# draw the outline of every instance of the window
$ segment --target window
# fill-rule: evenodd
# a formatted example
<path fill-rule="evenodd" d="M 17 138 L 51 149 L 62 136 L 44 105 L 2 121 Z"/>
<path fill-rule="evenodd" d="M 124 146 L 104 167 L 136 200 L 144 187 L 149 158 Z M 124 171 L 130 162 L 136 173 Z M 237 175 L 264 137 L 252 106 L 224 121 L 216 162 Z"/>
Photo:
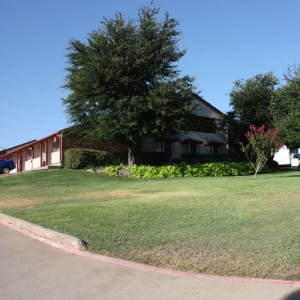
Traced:
<path fill-rule="evenodd" d="M 171 155 L 174 153 L 174 145 L 173 141 L 169 140 L 158 140 L 156 143 L 156 151 L 159 152 L 163 152 L 168 154 Z"/>
<path fill-rule="evenodd" d="M 213 155 L 217 155 L 222 153 L 222 146 L 224 145 L 220 144 L 211 144 L 210 147 L 210 153 Z"/>
<path fill-rule="evenodd" d="M 183 153 L 186 154 L 198 154 L 200 152 L 199 149 L 200 144 L 195 142 L 191 142 L 187 143 L 187 142 L 182 144 L 183 148 Z"/>
<path fill-rule="evenodd" d="M 37 145 L 35 145 L 34 148 L 34 158 L 38 158 L 40 156 L 41 150 L 40 152 L 41 146 L 40 144 Z"/>
<path fill-rule="evenodd" d="M 34 148 L 30 147 L 26 149 L 25 153 L 25 157 L 26 161 L 31 160 L 32 159 L 33 149 Z"/>
<path fill-rule="evenodd" d="M 53 149 L 52 147 L 53 150 L 51 151 L 55 152 L 58 151 L 59 146 L 59 142 L 58 137 L 54 137 L 53 140 Z"/>

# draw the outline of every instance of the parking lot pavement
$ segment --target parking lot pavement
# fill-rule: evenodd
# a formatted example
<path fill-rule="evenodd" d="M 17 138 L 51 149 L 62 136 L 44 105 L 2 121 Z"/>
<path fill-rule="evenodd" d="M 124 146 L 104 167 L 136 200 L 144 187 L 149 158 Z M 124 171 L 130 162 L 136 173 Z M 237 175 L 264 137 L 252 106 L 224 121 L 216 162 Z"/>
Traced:
<path fill-rule="evenodd" d="M 188 276 L 181 276 L 159 273 L 120 265 L 77 255 L 54 248 L 31 238 L 0 224 L 0 300 L 15 300 L 20 299 L 24 300 L 71 299 L 114 299 L 123 300 L 132 299 L 167 299 L 234 300 L 240 299 L 247 300 L 251 299 L 256 300 L 285 300 L 300 299 L 292 296 L 292 292 L 300 292 L 300 284 L 291 282 L 283 283 L 258 282 L 231 280 L 216 280 L 209 278 L 195 278 Z M 288 295 L 294 297 L 289 299 Z"/>

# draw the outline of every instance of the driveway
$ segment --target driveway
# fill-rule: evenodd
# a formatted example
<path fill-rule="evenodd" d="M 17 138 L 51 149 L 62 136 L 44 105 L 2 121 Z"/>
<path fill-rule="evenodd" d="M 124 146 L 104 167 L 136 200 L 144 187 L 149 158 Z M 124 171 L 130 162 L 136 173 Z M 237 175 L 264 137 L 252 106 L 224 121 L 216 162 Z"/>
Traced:
<path fill-rule="evenodd" d="M 199 278 L 177 274 L 165 274 L 154 271 L 144 270 L 103 261 L 70 253 L 50 246 L 31 238 L 0 224 L 0 300 L 31 299 L 29 300 L 66 299 L 115 299 L 119 300 L 126 299 L 160 299 L 235 300 L 269 300 L 291 300 L 300 299 L 300 284 L 292 283 L 238 280 L 217 279 L 207 277 Z M 298 296 L 291 295 L 298 290 Z"/>

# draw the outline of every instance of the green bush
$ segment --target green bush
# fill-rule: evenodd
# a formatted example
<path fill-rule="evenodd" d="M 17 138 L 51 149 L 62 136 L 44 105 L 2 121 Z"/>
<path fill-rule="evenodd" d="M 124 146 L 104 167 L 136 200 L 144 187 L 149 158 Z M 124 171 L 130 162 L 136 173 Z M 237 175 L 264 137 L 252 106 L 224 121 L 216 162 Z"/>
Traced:
<path fill-rule="evenodd" d="M 146 165 L 138 166 L 137 167 L 136 165 L 129 168 L 132 177 L 137 178 L 169 178 L 182 177 L 182 173 L 181 168 L 176 165 L 155 166 Z"/>
<path fill-rule="evenodd" d="M 102 165 L 107 165 L 112 163 L 112 156 L 110 152 L 104 151 L 95 150 L 87 149 L 70 149 L 64 152 L 64 165 L 66 168 L 73 169 L 78 169 L 88 167 L 92 167 Z"/>
<path fill-rule="evenodd" d="M 250 164 L 246 162 L 212 162 L 210 163 L 206 163 L 200 164 L 200 163 L 192 165 L 184 165 L 182 168 L 182 173 L 184 177 L 192 177 L 215 176 L 229 176 L 248 175 L 252 174 L 253 170 Z"/>
<path fill-rule="evenodd" d="M 124 167 L 121 163 L 120 165 L 111 165 L 104 168 L 105 171 L 108 176 L 110 176 L 114 177 L 119 175 L 119 171 L 122 169 L 124 169 Z"/>
<path fill-rule="evenodd" d="M 248 160 L 244 158 L 242 159 L 240 158 L 235 155 L 223 154 L 216 155 L 208 154 L 182 154 L 181 157 L 181 161 L 187 163 L 187 164 L 206 163 L 225 162 L 245 162 Z"/>
<path fill-rule="evenodd" d="M 193 164 L 193 165 L 182 163 L 175 165 L 156 166 L 146 165 L 136 165 L 129 167 L 125 168 L 124 165 L 114 166 L 109 166 L 105 168 L 107 175 L 112 176 L 118 176 L 120 170 L 125 169 L 131 172 L 131 177 L 136 178 L 164 178 L 187 177 L 193 177 L 216 176 L 232 176 L 251 175 L 253 171 L 251 164 L 247 162 L 216 162 L 214 163 Z"/>

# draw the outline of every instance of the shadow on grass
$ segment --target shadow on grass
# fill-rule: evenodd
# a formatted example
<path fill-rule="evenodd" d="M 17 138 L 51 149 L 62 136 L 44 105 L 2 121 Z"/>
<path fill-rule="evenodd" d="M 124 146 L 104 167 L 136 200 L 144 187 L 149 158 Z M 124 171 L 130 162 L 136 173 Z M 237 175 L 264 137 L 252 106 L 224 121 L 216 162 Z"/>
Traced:
<path fill-rule="evenodd" d="M 294 178 L 295 177 L 300 177 L 300 172 L 298 171 L 290 171 L 292 172 L 287 172 L 281 175 L 277 176 L 278 177 L 283 178 L 290 177 Z"/>
<path fill-rule="evenodd" d="M 272 179 L 275 177 L 278 178 L 285 178 L 292 177 L 290 178 L 300 177 L 300 171 L 298 168 L 297 170 L 281 171 L 283 170 L 273 171 L 268 173 L 264 173 L 258 174 L 257 178 L 258 178 L 262 175 L 268 174 L 269 175 L 273 175 L 275 176 L 266 177 L 262 178 L 267 180 Z"/>

